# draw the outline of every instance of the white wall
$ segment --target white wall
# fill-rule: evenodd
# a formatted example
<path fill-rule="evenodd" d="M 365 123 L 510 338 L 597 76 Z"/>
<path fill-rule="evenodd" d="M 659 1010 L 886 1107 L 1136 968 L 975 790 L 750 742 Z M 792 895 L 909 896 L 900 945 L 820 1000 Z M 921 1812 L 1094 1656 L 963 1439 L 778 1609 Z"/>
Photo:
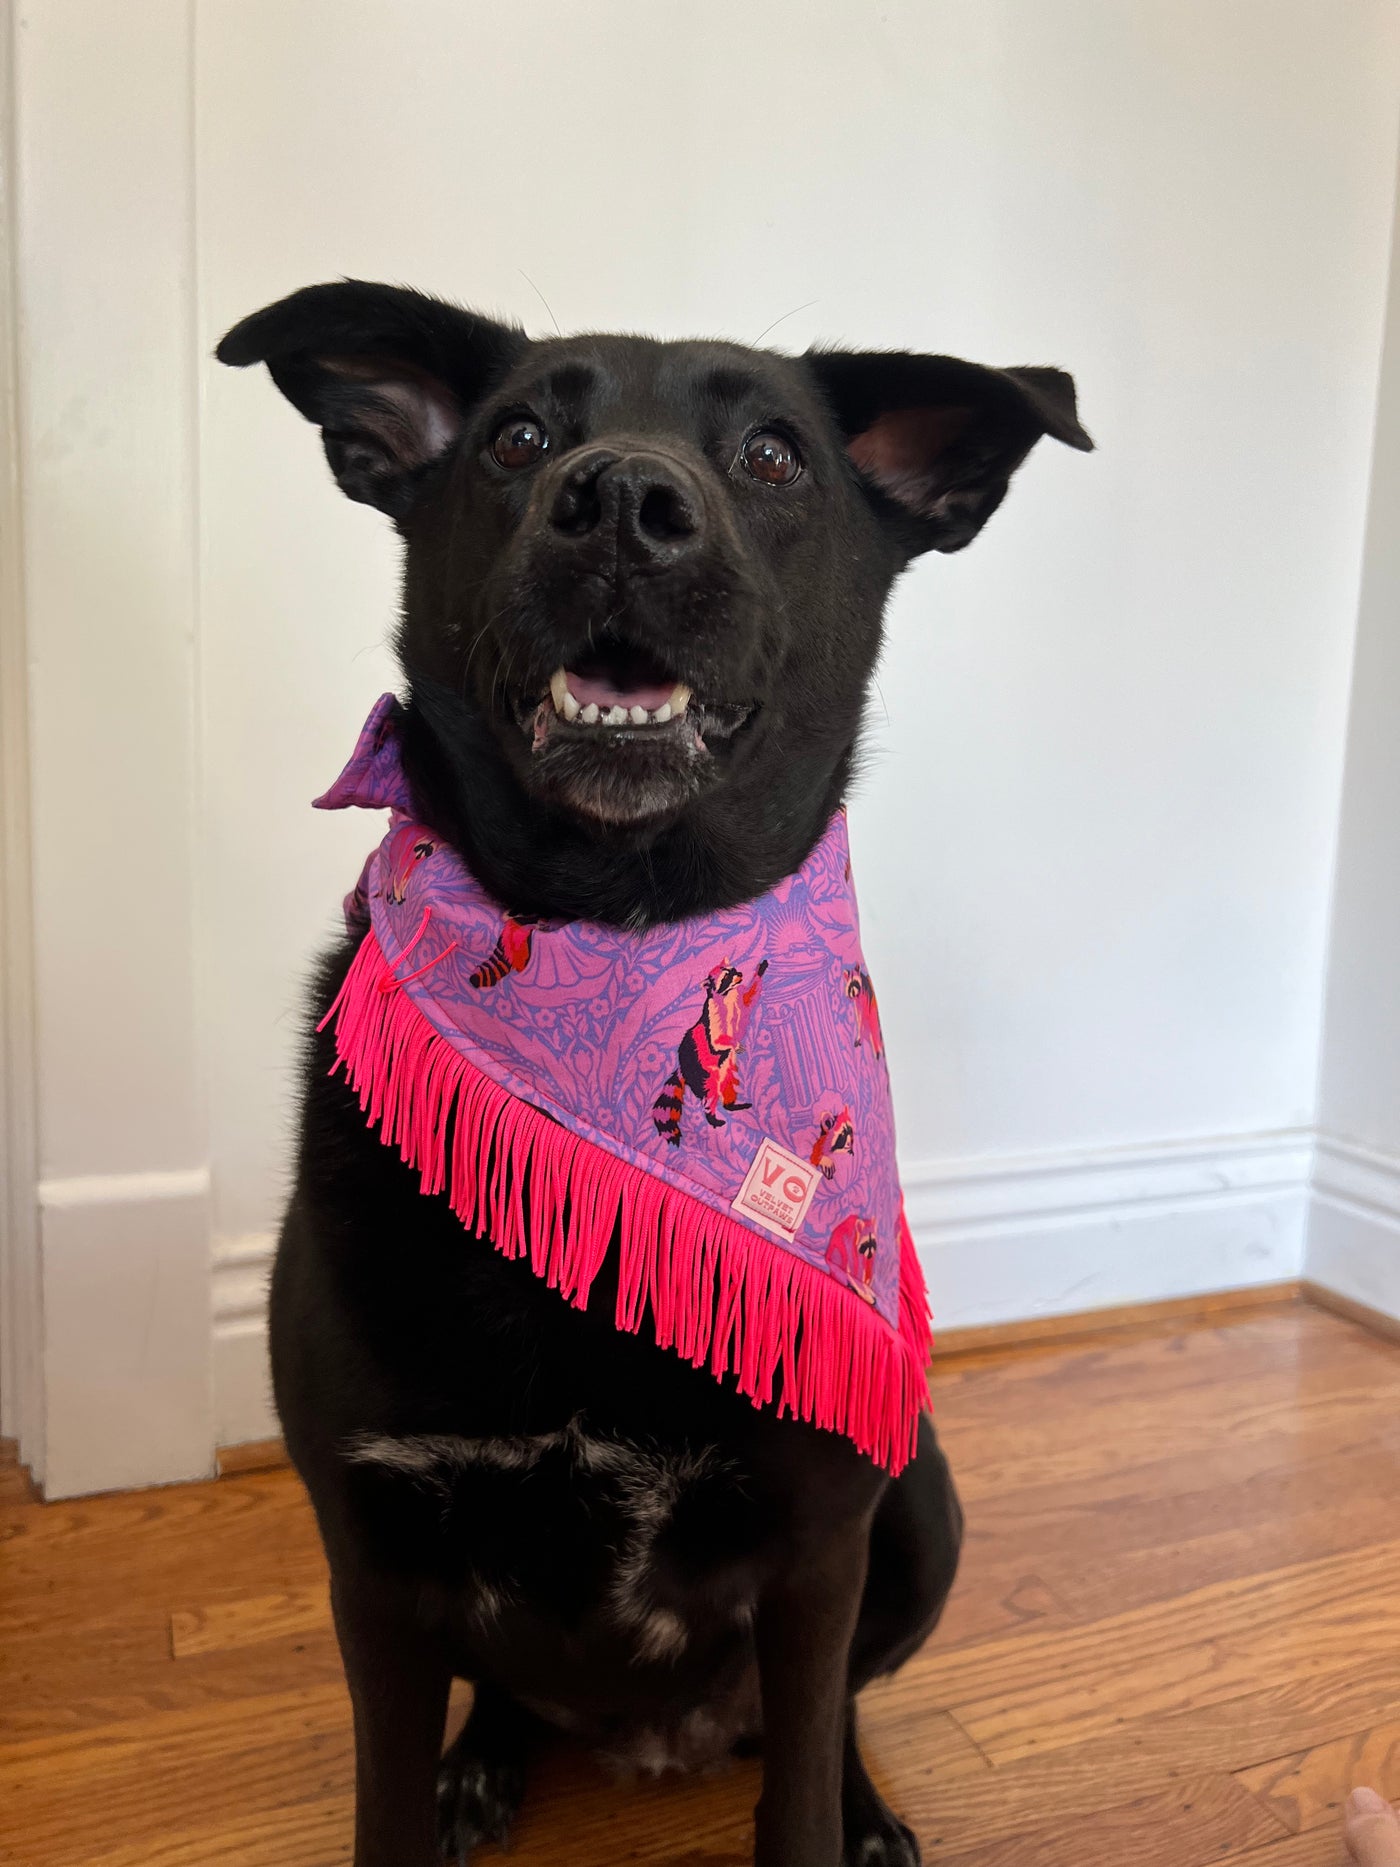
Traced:
<path fill-rule="evenodd" d="M 896 602 L 854 832 L 871 946 L 890 1027 L 903 1146 L 940 1316 L 948 1323 L 1290 1274 L 1301 1255 L 1302 1205 L 1290 1141 L 1241 1198 L 1217 1138 L 1293 1129 L 1311 1121 L 1325 923 L 1388 245 L 1400 48 L 1393 5 L 1141 4 L 652 5 L 641 36 L 632 4 L 517 7 L 271 4 L 201 16 L 198 194 L 205 341 L 246 310 L 308 280 L 344 272 L 413 281 L 548 327 L 527 272 L 566 328 L 611 325 L 752 336 L 797 305 L 772 340 L 901 344 L 1073 368 L 1098 455 L 1043 449 L 977 546 L 914 571 Z M 222 1008 L 213 1092 L 217 1226 L 235 1242 L 265 1232 L 285 1150 L 290 966 L 327 927 L 364 833 L 296 810 L 337 766 L 365 704 L 388 677 L 377 651 L 395 587 L 386 527 L 337 499 L 309 434 L 271 390 L 228 375 L 208 382 L 203 456 L 210 831 Z M 1018 1177 L 985 1218 L 963 1164 L 1091 1155 L 1072 1237 L 1047 1182 Z M 249 1269 L 229 1270 L 225 1357 L 249 1352 Z M 1178 1187 L 1171 1142 L 1208 1140 L 1207 1193 Z M 1127 1148 L 1137 1177 L 1099 1173 L 1102 1151 Z M 251 783 L 242 747 L 265 748 Z"/>
<path fill-rule="evenodd" d="M 964 556 L 922 564 L 897 595 L 854 832 L 868 938 L 887 1017 L 913 1212 L 944 1324 L 1268 1279 L 1298 1270 L 1325 938 L 1389 244 L 1400 76 L 1400 8 L 1384 0 L 815 0 L 601 1 L 267 0 L 125 9 L 90 0 L 29 6 L 19 100 L 26 121 L 27 271 L 38 408 L 28 446 L 64 483 L 35 482 L 35 565 L 62 593 L 32 610 L 39 817 L 72 749 L 44 736 L 66 679 L 92 697 L 82 725 L 105 751 L 112 695 L 133 697 L 118 765 L 185 753 L 138 683 L 167 627 L 197 692 L 199 1070 L 176 1042 L 181 1121 L 207 1105 L 207 1132 L 155 1146 L 143 1104 L 109 1127 L 80 1082 L 101 1134 L 65 1174 L 211 1166 L 216 1267 L 215 1431 L 226 1440 L 262 1431 L 261 1276 L 285 1181 L 299 975 L 333 921 L 367 833 L 304 808 L 341 762 L 368 703 L 393 678 L 381 645 L 396 599 L 389 529 L 333 491 L 313 434 L 263 381 L 204 366 L 191 405 L 189 367 L 237 316 L 302 283 L 343 273 L 408 281 L 549 328 L 528 273 L 563 324 L 758 336 L 796 350 L 817 337 L 1071 367 L 1098 455 L 1042 449 L 983 538 Z M 194 591 L 117 575 L 177 560 L 181 526 L 198 540 Z M 142 443 L 109 524 L 114 421 Z M 101 963 L 136 980 L 147 959 L 119 934 Z M 137 802 L 122 776 L 102 819 L 119 831 Z M 40 923 L 66 905 L 60 882 L 40 877 Z M 180 836 L 164 852 L 172 887 L 189 887 Z M 160 176 L 139 206 L 128 194 L 159 152 Z M 150 1032 L 151 1011 L 134 995 L 120 1016 Z M 106 292 L 131 321 L 108 339 Z M 134 218 L 136 262 L 116 252 Z"/>
<path fill-rule="evenodd" d="M 1393 261 L 1356 650 L 1337 868 L 1323 1055 L 1319 1091 L 1319 1166 L 1308 1243 L 1308 1275 L 1357 1300 L 1400 1317 L 1400 263 Z M 1400 216 L 1397 212 L 1395 253 L 1400 256 Z"/>

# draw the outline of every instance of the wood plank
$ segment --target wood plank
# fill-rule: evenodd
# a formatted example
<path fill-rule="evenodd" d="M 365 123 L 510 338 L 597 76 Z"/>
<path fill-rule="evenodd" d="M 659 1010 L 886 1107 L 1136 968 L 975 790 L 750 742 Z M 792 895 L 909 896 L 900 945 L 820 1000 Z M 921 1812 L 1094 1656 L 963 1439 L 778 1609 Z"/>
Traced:
<path fill-rule="evenodd" d="M 0 1760 L 9 1745 L 72 1733 L 100 1731 L 165 1711 L 183 1711 L 205 1706 L 233 1707 L 243 1698 L 297 1687 L 340 1682 L 339 1653 L 329 1635 L 176 1661 L 170 1654 L 168 1620 L 156 1628 L 156 1650 L 135 1659 L 78 1643 L 31 1657 L 28 1666 L 11 1666 L 0 1680 Z M 0 1645 L 0 1663 L 7 1659 L 7 1650 Z"/>
<path fill-rule="evenodd" d="M 1390 1798 L 1400 1797 L 1400 1721 L 1390 1721 L 1349 1736 L 1338 1738 L 1236 1773 L 1237 1779 L 1290 1829 L 1298 1833 L 1325 1825 L 1335 1829 L 1348 1793 L 1358 1785 L 1368 1785 Z"/>
<path fill-rule="evenodd" d="M 930 1696 L 921 1676 L 933 1657 L 915 1661 L 894 1679 L 871 1688 L 862 1698 L 862 1739 L 903 1817 L 924 1838 L 935 1835 L 950 1849 L 1033 1826 L 1052 1812 L 1060 1823 L 1083 1830 L 1101 1807 L 1145 1794 L 1167 1781 L 1229 1769 L 1307 1748 L 1338 1730 L 1379 1721 L 1400 1702 L 1400 1655 L 1360 1656 L 1355 1667 L 1335 1674 L 1286 1677 L 1242 1697 L 1164 1717 L 1126 1719 L 1108 1734 L 978 1770 L 952 1753 L 934 1775 L 925 1769 L 919 1745 L 920 1718 Z"/>
<path fill-rule="evenodd" d="M 1225 1857 L 1221 1867 L 1355 1867 L 1339 1829 L 1313 1831 L 1303 1834 L 1288 1836 L 1263 1848 Z"/>
<path fill-rule="evenodd" d="M 979 1408 L 994 1426 L 1000 1396 L 1014 1409 L 1021 1398 L 1038 1393 L 1053 1394 L 1060 1419 L 1085 1412 L 1091 1404 L 1091 1389 L 1101 1402 L 1109 1391 L 1124 1400 L 1148 1390 L 1176 1395 L 1217 1382 L 1225 1398 L 1247 1397 L 1248 1387 L 1239 1377 L 1252 1370 L 1282 1398 L 1290 1371 L 1302 1378 L 1336 1375 L 1366 1363 L 1393 1383 L 1397 1369 L 1391 1346 L 1355 1324 L 1300 1304 L 1258 1314 L 1194 1324 L 1162 1325 L 1129 1336 L 1112 1330 L 1066 1344 L 1036 1344 L 1011 1352 L 990 1352 L 934 1360 L 931 1377 L 935 1395 L 956 1394 L 960 1420 Z"/>
<path fill-rule="evenodd" d="M 1043 1867 L 1082 1867 L 1086 1860 L 1131 1861 L 1135 1867 L 1204 1867 L 1204 1863 L 1260 1847 L 1280 1836 L 1283 1826 L 1237 1782 L 1216 1774 L 1182 1779 L 1171 1786 L 1124 1803 L 1097 1808 L 1090 1821 L 1080 1824 L 1053 1818 L 969 1848 L 946 1849 L 937 1835 L 921 1840 L 926 1861 L 942 1862 L 945 1867 Z"/>
<path fill-rule="evenodd" d="M 1309 1280 L 1300 1283 L 1300 1293 L 1304 1301 L 1319 1309 L 1349 1321 L 1382 1339 L 1392 1343 L 1400 1343 L 1400 1320 L 1384 1311 L 1363 1303 Z"/>
<path fill-rule="evenodd" d="M 310 1567 L 322 1562 L 318 1536 L 299 1481 L 287 1471 L 199 1484 L 45 1504 L 11 1505 L 0 1510 L 0 1535 L 6 1595 L 11 1599 L 48 1590 L 61 1608 L 68 1595 L 67 1580 L 83 1578 L 87 1594 L 98 1596 L 106 1589 L 124 1599 L 168 1603 L 169 1590 L 191 1574 L 210 1576 L 265 1573 L 268 1565 Z M 210 1552 L 217 1548 L 219 1560 L 211 1563 Z M 230 1587 L 250 1592 L 234 1579 Z"/>
<path fill-rule="evenodd" d="M 332 1631 L 328 1584 L 324 1582 L 271 1594 L 240 1597 L 196 1609 L 174 1611 L 170 1617 L 171 1652 L 178 1661 L 199 1654 L 232 1649 L 288 1637 Z"/>
<path fill-rule="evenodd" d="M 956 1581 L 937 1634 L 939 1651 L 978 1643 L 1017 1629 L 1071 1624 L 1078 1617 L 1061 1596 L 1037 1575 L 1020 1573 L 1017 1565 L 1005 1573 L 990 1565 L 984 1570 L 967 1564 Z"/>
<path fill-rule="evenodd" d="M 1158 1452 L 1172 1449 L 1179 1420 L 1199 1416 L 1213 1401 L 1268 1414 L 1274 1432 L 1289 1424 L 1294 1382 L 1300 1395 L 1328 1396 L 1335 1386 L 1354 1389 L 1368 1370 L 1382 1389 L 1393 1391 L 1400 1376 L 1392 1349 L 1357 1326 L 1310 1310 L 1297 1308 L 1232 1324 L 1166 1330 L 1129 1338 L 1115 1335 L 1062 1347 L 1033 1348 L 1010 1355 L 966 1357 L 933 1368 L 931 1383 L 935 1414 L 955 1419 L 960 1432 L 984 1432 L 992 1446 L 1011 1424 L 1061 1430 L 1077 1419 L 1091 1424 L 1097 1410 L 1110 1405 L 1115 1435 L 1124 1420 L 1155 1400 Z M 1161 1410 L 1169 1397 L 1170 1416 Z"/>
<path fill-rule="evenodd" d="M 289 1461 L 284 1441 L 278 1437 L 218 1448 L 216 1454 L 216 1469 L 219 1476 L 234 1476 L 286 1467 Z"/>
<path fill-rule="evenodd" d="M 1068 1744 L 1114 1728 L 1126 1718 L 1188 1710 L 1231 1699 L 1282 1670 L 1328 1674 L 1354 1666 L 1359 1650 L 1400 1647 L 1400 1543 L 1391 1543 L 1260 1576 L 1218 1584 L 1079 1628 L 1030 1634 L 942 1656 L 933 1663 L 931 1687 L 993 1761 L 1033 1753 L 1051 1741 Z"/>
<path fill-rule="evenodd" d="M 1383 1354 L 1379 1371 L 1373 1365 L 1374 1343 L 1345 1353 L 1350 1375 L 1341 1379 L 1334 1369 L 1297 1370 L 1293 1395 L 1256 1391 L 1242 1369 L 1238 1387 L 1228 1388 L 1217 1370 L 1195 1383 L 1170 1389 L 1170 1409 L 1148 1363 L 1141 1384 L 1131 1387 L 1128 1371 L 1112 1350 L 1078 1371 L 1086 1396 L 1099 1392 L 1098 1408 L 1079 1406 L 1068 1418 L 1042 1386 L 1027 1394 L 1008 1382 L 1005 1396 L 989 1395 L 986 1421 L 977 1420 L 968 1401 L 935 1387 L 935 1421 L 957 1471 L 963 1500 L 972 1503 L 1017 1490 L 1046 1492 L 1050 1486 L 1097 1486 L 1101 1498 L 1120 1494 L 1126 1472 L 1136 1467 L 1175 1464 L 1184 1475 L 1196 1459 L 1223 1471 L 1292 1456 L 1343 1452 L 1363 1442 L 1400 1403 L 1400 1370 Z M 1110 1408 L 1112 1433 L 1102 1427 Z"/>
<path fill-rule="evenodd" d="M 1074 1401 L 1066 1403 L 1052 1382 L 989 1381 L 960 1390 L 935 1390 L 934 1418 L 942 1441 L 957 1455 L 963 1492 L 985 1498 L 1075 1484 L 1099 1484 L 1101 1497 L 1135 1494 L 1134 1472 L 1203 1457 L 1224 1474 L 1235 1460 L 1247 1468 L 1262 1457 L 1306 1459 L 1358 1446 L 1391 1417 L 1400 1391 L 1400 1369 L 1358 1330 L 1355 1343 L 1337 1344 L 1336 1361 L 1287 1370 L 1287 1342 L 1240 1346 L 1239 1388 L 1226 1392 L 1224 1370 L 1198 1354 L 1179 1363 L 1147 1360 L 1140 1370 L 1111 1349 L 1076 1357 Z"/>
<path fill-rule="evenodd" d="M 1247 1454 L 1164 1461 L 1124 1474 L 1120 1489 L 1096 1478 L 1077 1485 L 1038 1487 L 969 1502 L 965 1567 L 990 1588 L 1024 1560 L 1023 1544 L 1033 1547 L 1037 1574 L 1080 1618 L 1095 1618 L 1239 1575 L 1400 1539 L 1400 1452 L 1384 1452 L 1378 1431 L 1370 1443 L 1320 1455 L 1256 1441 Z"/>
<path fill-rule="evenodd" d="M 1346 1452 L 1303 1458 L 1280 1447 L 1278 1455 L 1203 1472 L 1196 1460 L 1183 1491 L 1171 1466 L 1150 1468 L 1145 1481 L 1107 1507 L 1093 1510 L 1097 1548 L 1088 1560 L 1084 1548 L 1086 1514 L 1064 1493 L 1050 1500 L 1016 1493 L 977 1508 L 976 1532 L 994 1546 L 1005 1543 L 1005 1528 L 1014 1520 L 1034 1534 L 1039 1572 L 1073 1618 L 1093 1619 L 1250 1573 L 1400 1539 L 1400 1445 L 1390 1449 L 1377 1434 L 1368 1443 Z"/>
<path fill-rule="evenodd" d="M 250 1808 L 230 1821 L 215 1826 L 202 1822 L 196 1810 L 185 1809 L 160 1837 L 132 1841 L 109 1835 L 106 1845 L 80 1856 L 68 1852 L 32 1867 L 256 1867 L 349 1867 L 352 1850 L 352 1799 L 349 1791 L 284 1806 Z"/>
<path fill-rule="evenodd" d="M 1178 1418 L 1199 1412 L 1211 1400 L 1271 1413 L 1274 1431 L 1288 1424 L 1293 1382 L 1301 1395 L 1327 1395 L 1333 1387 L 1354 1388 L 1365 1369 L 1383 1389 L 1394 1390 L 1400 1375 L 1393 1348 L 1356 1325 L 1302 1306 L 1229 1324 L 1166 1329 L 1128 1338 L 1118 1335 L 1057 1347 L 1033 1348 L 1008 1355 L 957 1358 L 932 1370 L 935 1411 L 951 1405 L 961 1431 L 975 1425 L 994 1435 L 1010 1423 L 1064 1427 L 1077 1418 L 1088 1423 L 1100 1407 L 1112 1405 L 1114 1432 L 1119 1428 L 1118 1407 L 1133 1409 L 1148 1399 L 1171 1400 L 1172 1415 L 1158 1414 L 1160 1446 L 1168 1450 Z"/>
<path fill-rule="evenodd" d="M 1266 1285 L 1093 1309 L 984 1325 L 972 1325 L 936 1330 L 935 1355 L 939 1362 L 955 1357 L 1049 1344 L 1057 1345 L 1129 1331 L 1156 1330 L 1166 1325 L 1266 1312 L 1299 1304 L 1307 1287 L 1295 1278 Z"/>
<path fill-rule="evenodd" d="M 19 1462 L 17 1441 L 9 1438 L 0 1439 L 0 1505 L 38 1501 L 38 1493 L 33 1484 L 29 1469 Z"/>
<path fill-rule="evenodd" d="M 174 1713 L 162 1712 L 97 1731 L 72 1732 L 8 1746 L 0 1751 L 0 1860 L 8 1836 L 23 1836 L 22 1859 L 31 1867 L 95 1859 L 116 1832 L 131 1842 L 155 1842 L 169 1825 L 172 1812 L 190 1808 L 207 1824 L 237 1820 L 249 1805 L 277 1809 L 302 1800 L 318 1780 L 329 1777 L 336 1792 L 347 1792 L 352 1781 L 349 1705 L 343 1682 Z"/>
<path fill-rule="evenodd" d="M 1400 1608 L 1400 1591 L 1393 1586 L 1400 1573 L 1400 1541 L 1394 1541 L 1230 1580 L 1064 1630 L 1033 1631 L 1016 1640 L 994 1640 L 965 1651 L 942 1653 L 935 1647 L 928 1662 L 930 1687 L 943 1693 L 950 1707 L 970 1707 L 1010 1691 L 1066 1691 L 1082 1679 L 1104 1684 L 1132 1673 L 1129 1684 L 1144 1688 L 1149 1682 L 1142 1665 L 1160 1659 L 1166 1664 L 1215 1642 L 1239 1652 L 1252 1638 L 1268 1640 L 1282 1628 L 1351 1631 L 1348 1661 Z M 1296 1644 L 1300 1660 L 1309 1656 L 1300 1636 Z"/>

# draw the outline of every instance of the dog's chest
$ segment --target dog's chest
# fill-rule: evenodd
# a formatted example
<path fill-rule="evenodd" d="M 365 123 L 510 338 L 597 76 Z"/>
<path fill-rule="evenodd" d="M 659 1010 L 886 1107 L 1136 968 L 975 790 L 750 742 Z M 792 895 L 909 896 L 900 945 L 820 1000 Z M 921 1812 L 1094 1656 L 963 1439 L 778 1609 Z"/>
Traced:
<path fill-rule="evenodd" d="M 709 1638 L 717 1624 L 745 1621 L 753 1595 L 745 1557 L 753 1542 L 740 1472 L 715 1447 L 676 1447 L 592 1434 L 576 1419 L 558 1431 L 522 1436 L 360 1435 L 346 1448 L 351 1465 L 391 1481 L 419 1526 L 400 1559 L 449 1586 L 459 1614 L 484 1638 L 507 1622 L 554 1626 L 582 1650 L 608 1639 L 626 1647 L 633 1662 L 676 1662 L 697 1638 Z"/>

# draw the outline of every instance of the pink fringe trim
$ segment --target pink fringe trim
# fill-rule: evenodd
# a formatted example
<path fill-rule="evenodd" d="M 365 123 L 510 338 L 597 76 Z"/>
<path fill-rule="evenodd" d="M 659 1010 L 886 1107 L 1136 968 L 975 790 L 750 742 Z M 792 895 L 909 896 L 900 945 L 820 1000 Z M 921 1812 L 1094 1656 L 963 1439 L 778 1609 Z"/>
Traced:
<path fill-rule="evenodd" d="M 526 1258 L 535 1273 L 581 1310 L 617 1231 L 621 1238 L 616 1323 L 621 1330 L 639 1332 L 649 1305 L 656 1342 L 719 1377 L 731 1372 L 745 1397 L 849 1437 L 859 1450 L 896 1475 L 914 1454 L 919 1414 L 927 1409 L 930 1324 L 921 1271 L 906 1222 L 901 1215 L 899 1332 L 835 1280 L 744 1226 L 567 1129 L 495 1083 L 449 1043 L 404 993 L 372 932 L 367 934 L 320 1029 L 333 1022 L 337 1057 L 371 1124 L 420 1175 L 424 1194 L 445 1192 L 458 1219 L 509 1258 Z"/>

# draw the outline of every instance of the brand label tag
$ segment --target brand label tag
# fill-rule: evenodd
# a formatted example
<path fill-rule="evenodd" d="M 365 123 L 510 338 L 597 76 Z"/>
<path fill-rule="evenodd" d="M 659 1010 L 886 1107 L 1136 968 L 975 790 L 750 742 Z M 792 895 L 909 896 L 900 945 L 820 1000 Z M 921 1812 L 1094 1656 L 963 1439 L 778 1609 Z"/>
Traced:
<path fill-rule="evenodd" d="M 766 1137 L 762 1142 L 731 1208 L 784 1239 L 792 1240 L 803 1222 L 820 1180 L 819 1170 Z"/>

